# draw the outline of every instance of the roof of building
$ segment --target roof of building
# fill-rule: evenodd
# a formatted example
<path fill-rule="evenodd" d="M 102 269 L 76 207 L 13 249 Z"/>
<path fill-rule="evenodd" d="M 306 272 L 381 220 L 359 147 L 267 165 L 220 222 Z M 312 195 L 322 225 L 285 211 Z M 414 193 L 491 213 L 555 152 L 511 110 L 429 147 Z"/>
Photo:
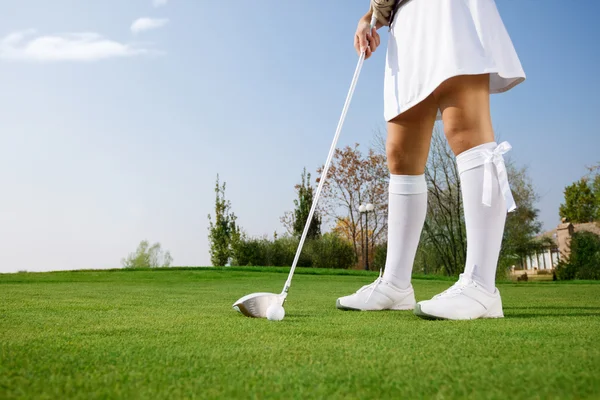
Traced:
<path fill-rule="evenodd" d="M 577 232 L 584 231 L 593 233 L 597 235 L 600 235 L 600 222 L 592 222 L 588 223 L 574 224 L 574 231 Z"/>
<path fill-rule="evenodd" d="M 575 233 L 584 231 L 593 233 L 600 236 L 600 222 L 590 222 L 587 223 L 572 224 Z M 556 228 L 552 230 L 543 233 L 537 236 L 538 240 L 539 239 L 547 237 L 552 239 L 558 246 L 558 242 L 556 237 L 557 229 L 566 224 L 562 223 Z M 567 225 L 571 223 L 567 223 Z"/>

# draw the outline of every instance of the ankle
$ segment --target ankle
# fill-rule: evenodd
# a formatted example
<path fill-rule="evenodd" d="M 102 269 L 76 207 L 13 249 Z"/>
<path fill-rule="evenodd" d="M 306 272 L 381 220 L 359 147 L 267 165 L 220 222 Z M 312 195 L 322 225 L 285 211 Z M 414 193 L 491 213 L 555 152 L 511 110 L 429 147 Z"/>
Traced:
<path fill-rule="evenodd" d="M 391 273 L 387 273 L 386 275 L 385 271 L 382 277 L 382 280 L 389 284 L 393 287 L 401 291 L 407 290 L 407 289 L 411 288 L 411 281 L 409 280 L 403 279 L 400 277 L 396 276 Z"/>

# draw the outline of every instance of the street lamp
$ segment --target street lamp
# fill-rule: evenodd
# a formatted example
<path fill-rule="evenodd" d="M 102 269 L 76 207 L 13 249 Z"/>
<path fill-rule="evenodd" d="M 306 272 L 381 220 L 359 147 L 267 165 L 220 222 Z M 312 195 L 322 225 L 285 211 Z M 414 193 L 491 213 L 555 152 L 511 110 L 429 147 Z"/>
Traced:
<path fill-rule="evenodd" d="M 365 227 L 363 230 L 363 235 L 365 238 L 365 270 L 369 270 L 368 261 L 368 213 L 373 211 L 374 209 L 374 205 L 370 203 L 366 204 L 361 204 L 359 207 L 359 211 L 360 213 L 365 215 Z M 366 235 L 365 233 L 366 230 Z"/>

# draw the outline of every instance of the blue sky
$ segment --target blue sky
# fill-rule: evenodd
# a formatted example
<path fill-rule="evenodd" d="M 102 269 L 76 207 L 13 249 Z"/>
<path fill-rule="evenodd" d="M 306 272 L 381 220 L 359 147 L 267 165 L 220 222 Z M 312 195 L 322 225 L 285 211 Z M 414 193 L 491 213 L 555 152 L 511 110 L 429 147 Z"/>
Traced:
<path fill-rule="evenodd" d="M 24 0 L 0 3 L 0 271 L 120 267 L 120 259 L 135 249 L 141 239 L 159 242 L 172 253 L 176 265 L 208 265 L 207 215 L 213 211 L 215 174 L 227 182 L 227 194 L 243 228 L 252 236 L 284 231 L 278 218 L 293 207 L 294 188 L 304 166 L 311 172 L 324 162 L 357 59 L 351 44 L 357 20 L 368 8 L 368 0 L 330 0 L 230 2 L 202 1 L 107 0 L 90 2 Z M 596 131 L 600 84 L 596 74 L 600 59 L 598 16 L 600 5 L 592 0 L 575 1 L 500 0 L 496 2 L 527 74 L 527 80 L 512 91 L 491 97 L 495 132 L 513 145 L 512 160 L 527 166 L 541 199 L 538 205 L 545 229 L 556 226 L 563 188 L 586 173 L 585 166 L 600 161 L 600 138 Z M 359 142 L 366 148 L 377 128 L 383 128 L 383 72 L 385 52 L 385 45 L 364 66 L 339 146 Z"/>

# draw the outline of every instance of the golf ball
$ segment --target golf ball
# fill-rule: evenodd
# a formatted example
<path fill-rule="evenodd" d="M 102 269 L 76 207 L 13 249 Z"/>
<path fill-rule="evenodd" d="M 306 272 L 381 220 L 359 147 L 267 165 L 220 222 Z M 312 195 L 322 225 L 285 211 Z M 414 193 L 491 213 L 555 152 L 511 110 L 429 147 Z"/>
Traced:
<path fill-rule="evenodd" d="M 277 304 L 271 304 L 267 309 L 266 315 L 268 320 L 275 321 L 279 321 L 283 319 L 285 315 L 285 311 L 283 307 L 281 305 Z"/>

